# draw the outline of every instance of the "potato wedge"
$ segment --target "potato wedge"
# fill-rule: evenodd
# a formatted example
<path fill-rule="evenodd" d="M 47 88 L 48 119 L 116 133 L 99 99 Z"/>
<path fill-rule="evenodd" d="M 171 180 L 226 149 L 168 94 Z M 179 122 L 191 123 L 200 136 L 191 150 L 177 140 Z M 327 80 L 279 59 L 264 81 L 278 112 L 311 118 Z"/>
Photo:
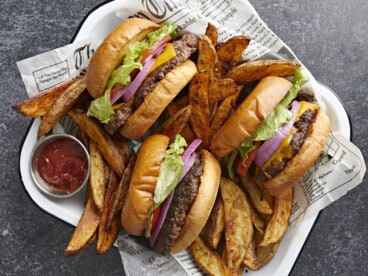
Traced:
<path fill-rule="evenodd" d="M 190 249 L 195 260 L 197 264 L 207 275 L 211 275 L 215 276 L 220 275 L 234 275 L 231 270 L 228 269 L 225 263 L 222 258 L 218 255 L 216 251 L 207 246 L 201 237 L 202 236 L 198 236 L 191 245 Z"/>
<path fill-rule="evenodd" d="M 103 157 L 94 140 L 90 140 L 89 144 L 90 164 L 90 177 L 89 181 L 90 187 L 90 191 L 92 195 L 94 201 L 99 210 L 102 211 L 104 199 L 106 183 L 107 183 L 107 179 L 105 178 L 104 161 Z"/>
<path fill-rule="evenodd" d="M 130 156 L 130 151 L 128 141 L 125 137 L 121 136 L 119 133 L 115 133 L 115 134 L 111 136 L 112 139 L 119 152 L 122 157 L 124 164 L 127 164 Z"/>
<path fill-rule="evenodd" d="M 224 207 L 223 202 L 221 198 L 219 198 L 216 203 L 212 211 L 209 219 L 207 223 L 207 227 L 205 233 L 205 239 L 207 242 L 209 246 L 216 250 L 223 234 L 225 229 Z"/>
<path fill-rule="evenodd" d="M 241 181 L 244 187 L 248 193 L 252 205 L 259 213 L 269 215 L 273 213 L 273 207 L 271 198 L 259 188 L 260 187 L 247 176 L 244 177 L 241 177 Z"/>
<path fill-rule="evenodd" d="M 87 116 L 85 111 L 77 108 L 73 108 L 67 113 L 78 125 L 91 139 L 95 141 L 104 158 L 114 171 L 120 176 L 122 175 L 125 168 L 124 160 L 112 139 L 97 122 L 93 119 Z"/>
<path fill-rule="evenodd" d="M 118 187 L 113 197 L 112 204 L 106 208 L 110 209 L 109 210 L 106 220 L 105 225 L 106 229 L 110 229 L 115 217 L 118 215 L 123 206 L 129 187 L 129 185 L 134 166 L 135 165 L 136 155 L 132 154 L 126 167 L 122 177 L 120 180 Z"/>
<path fill-rule="evenodd" d="M 257 252 L 257 257 L 259 264 L 259 268 L 260 268 L 267 264 L 273 257 L 276 254 L 280 244 L 280 242 L 275 242 L 277 243 L 270 244 L 266 246 L 258 246 L 256 250 Z"/>
<path fill-rule="evenodd" d="M 14 104 L 12 107 L 15 111 L 21 114 L 26 117 L 34 118 L 44 116 L 54 103 L 66 89 L 79 79 L 74 79 L 69 81 L 65 82 L 60 85 L 51 88 L 32 97 L 23 101 Z"/>
<path fill-rule="evenodd" d="M 252 270 L 256 270 L 260 269 L 261 265 L 258 259 L 257 253 L 256 250 L 255 242 L 256 241 L 252 240 L 249 247 L 247 252 L 243 260 L 243 263 L 247 268 Z"/>
<path fill-rule="evenodd" d="M 109 229 L 106 225 L 109 214 L 114 201 L 115 195 L 118 189 L 119 181 L 117 174 L 112 170 L 110 172 L 107 188 L 106 186 L 106 192 L 104 200 L 100 223 L 99 228 L 97 240 L 96 253 L 104 253 L 111 248 L 117 237 L 120 225 L 120 220 L 119 216 L 115 215 L 112 220 Z"/>
<path fill-rule="evenodd" d="M 235 81 L 229 78 L 225 78 L 223 79 L 210 82 L 209 86 L 208 99 L 209 104 L 212 104 L 220 101 L 223 100 L 228 97 L 237 93 L 238 91 L 237 85 Z"/>
<path fill-rule="evenodd" d="M 254 231 L 250 206 L 250 204 L 244 192 L 232 181 L 222 177 L 220 184 L 221 195 L 224 203 L 225 225 L 225 241 L 227 260 L 227 266 L 233 271 L 237 271 L 241 268 L 243 261 L 252 239 Z"/>
<path fill-rule="evenodd" d="M 208 72 L 209 80 L 212 81 L 216 79 L 218 79 L 218 77 L 216 73 L 216 65 L 218 62 L 218 58 L 217 53 L 210 39 L 205 35 L 200 35 L 198 41 L 198 54 L 197 65 L 198 71 L 206 71 Z"/>
<path fill-rule="evenodd" d="M 237 36 L 234 36 L 222 43 L 218 45 L 217 50 L 218 59 L 217 68 L 221 77 L 225 76 L 232 68 L 238 64 L 241 58 L 244 51 L 250 43 L 250 39 L 248 37 L 241 35 Z"/>
<path fill-rule="evenodd" d="M 218 31 L 214 24 L 208 23 L 207 28 L 206 26 L 205 34 L 210 40 L 213 46 L 216 47 L 218 40 Z"/>
<path fill-rule="evenodd" d="M 227 78 L 231 78 L 235 80 L 238 85 L 248 84 L 252 82 L 257 81 L 267 76 L 278 76 L 282 77 L 294 75 L 295 71 L 301 65 L 298 63 L 293 61 L 285 60 L 258 60 L 256 61 L 251 61 L 245 62 L 231 69 L 226 75 Z"/>
<path fill-rule="evenodd" d="M 274 206 L 274 211 L 270 221 L 268 222 L 263 239 L 260 244 L 260 246 L 267 246 L 279 242 L 282 238 L 288 228 L 289 220 L 291 214 L 291 210 L 293 198 L 293 188 L 289 188 L 281 194 L 275 197 Z"/>
<path fill-rule="evenodd" d="M 87 193 L 88 195 L 86 205 L 81 217 L 77 225 L 69 242 L 65 251 L 65 255 L 74 255 L 79 253 L 91 243 L 94 239 L 94 237 L 100 223 L 100 212 L 95 204 L 91 193 Z"/>
<path fill-rule="evenodd" d="M 43 136 L 50 131 L 57 122 L 59 122 L 62 117 L 67 114 L 68 110 L 76 103 L 83 92 L 87 93 L 85 89 L 86 89 L 86 85 L 85 78 L 80 78 L 72 84 L 55 100 L 53 104 L 50 108 L 44 115 L 39 126 L 37 136 L 39 138 Z"/>
<path fill-rule="evenodd" d="M 199 71 L 193 78 L 189 86 L 189 103 L 192 107 L 192 113 L 190 119 L 190 124 L 197 138 L 203 139 L 202 146 L 205 148 L 207 148 L 209 144 L 212 132 L 211 130 L 209 121 L 210 113 L 208 101 L 208 94 L 209 76 L 206 71 Z"/>
<path fill-rule="evenodd" d="M 211 121 L 211 128 L 213 133 L 215 134 L 222 126 L 230 116 L 230 113 L 233 107 L 233 103 L 235 103 L 239 95 L 242 88 L 243 87 L 238 87 L 238 91 L 234 94 L 228 97 L 222 101 L 218 107 L 216 112 Z"/>
<path fill-rule="evenodd" d="M 192 113 L 192 108 L 190 105 L 186 105 L 171 116 L 169 117 L 157 131 L 159 133 L 165 135 L 169 137 L 172 142 L 176 135 L 176 134 L 181 133 L 185 127 L 186 126 L 188 125 L 189 120 Z"/>

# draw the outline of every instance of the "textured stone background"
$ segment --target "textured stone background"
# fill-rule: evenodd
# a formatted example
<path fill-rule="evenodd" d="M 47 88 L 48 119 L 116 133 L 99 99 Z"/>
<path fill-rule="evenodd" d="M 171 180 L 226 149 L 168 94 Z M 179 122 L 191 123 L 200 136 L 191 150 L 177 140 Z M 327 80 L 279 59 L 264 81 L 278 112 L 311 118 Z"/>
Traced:
<path fill-rule="evenodd" d="M 36 206 L 23 188 L 18 169 L 19 152 L 31 120 L 22 117 L 11 110 L 10 105 L 26 97 L 25 90 L 16 66 L 16 61 L 59 47 L 70 42 L 86 14 L 103 2 L 95 0 L 85 1 L 62 0 L 58 1 L 25 1 L 5 0 L 0 2 L 0 57 L 1 61 L 0 110 L 1 151 L 0 206 L 0 275 L 51 275 L 68 274 L 91 275 L 119 275 L 123 274 L 119 254 L 115 248 L 101 256 L 95 255 L 92 247 L 77 256 L 65 258 L 63 254 L 66 245 L 73 231 L 73 227 L 49 215 Z M 368 152 L 366 133 L 368 103 L 367 98 L 368 59 L 366 50 L 368 38 L 367 25 L 368 2 L 364 0 L 347 1 L 337 0 L 318 1 L 286 0 L 251 0 L 254 6 L 264 20 L 275 33 L 292 48 L 301 61 L 308 67 L 318 80 L 332 88 L 343 101 L 350 116 L 352 126 L 354 143 L 360 147 L 366 157 Z M 364 183 L 330 206 L 321 213 L 292 271 L 291 275 L 368 275 L 368 222 L 367 218 L 368 206 L 367 178 Z"/>

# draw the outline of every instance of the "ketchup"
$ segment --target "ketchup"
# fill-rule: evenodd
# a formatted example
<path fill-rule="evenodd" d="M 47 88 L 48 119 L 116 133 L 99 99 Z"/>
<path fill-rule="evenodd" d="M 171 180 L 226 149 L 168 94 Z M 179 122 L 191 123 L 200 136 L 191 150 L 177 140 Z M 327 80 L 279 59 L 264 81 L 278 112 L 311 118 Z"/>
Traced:
<path fill-rule="evenodd" d="M 44 181 L 58 190 L 66 192 L 73 192 L 81 186 L 85 178 L 88 171 L 88 161 L 85 153 L 82 147 L 77 142 L 67 138 L 58 138 L 46 146 L 42 153 L 38 157 L 36 161 L 38 172 Z"/>

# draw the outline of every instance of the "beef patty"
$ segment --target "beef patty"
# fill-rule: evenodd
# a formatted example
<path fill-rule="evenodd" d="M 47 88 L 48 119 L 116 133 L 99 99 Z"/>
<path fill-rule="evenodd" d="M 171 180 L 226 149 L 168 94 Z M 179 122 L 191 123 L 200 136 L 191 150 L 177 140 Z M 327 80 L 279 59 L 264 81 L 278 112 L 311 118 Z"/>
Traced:
<path fill-rule="evenodd" d="M 168 211 L 163 225 L 153 246 L 155 250 L 161 253 L 169 253 L 174 243 L 177 239 L 185 222 L 186 217 L 197 195 L 200 183 L 200 177 L 202 173 L 202 163 L 198 154 L 195 163 L 183 179 L 174 190 L 174 195 Z"/>

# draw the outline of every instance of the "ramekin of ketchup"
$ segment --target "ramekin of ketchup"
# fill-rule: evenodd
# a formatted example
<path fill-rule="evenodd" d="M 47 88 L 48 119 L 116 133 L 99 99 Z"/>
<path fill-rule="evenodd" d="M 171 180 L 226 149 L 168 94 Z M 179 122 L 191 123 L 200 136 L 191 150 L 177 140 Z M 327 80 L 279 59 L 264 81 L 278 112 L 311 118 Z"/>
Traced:
<path fill-rule="evenodd" d="M 65 197 L 73 195 L 82 189 L 88 180 L 90 171 L 90 161 L 88 152 L 84 145 L 75 137 L 67 134 L 56 134 L 45 137 L 44 139 L 40 140 L 33 151 L 31 162 L 31 173 L 34 180 L 37 185 L 44 193 L 58 197 Z"/>

